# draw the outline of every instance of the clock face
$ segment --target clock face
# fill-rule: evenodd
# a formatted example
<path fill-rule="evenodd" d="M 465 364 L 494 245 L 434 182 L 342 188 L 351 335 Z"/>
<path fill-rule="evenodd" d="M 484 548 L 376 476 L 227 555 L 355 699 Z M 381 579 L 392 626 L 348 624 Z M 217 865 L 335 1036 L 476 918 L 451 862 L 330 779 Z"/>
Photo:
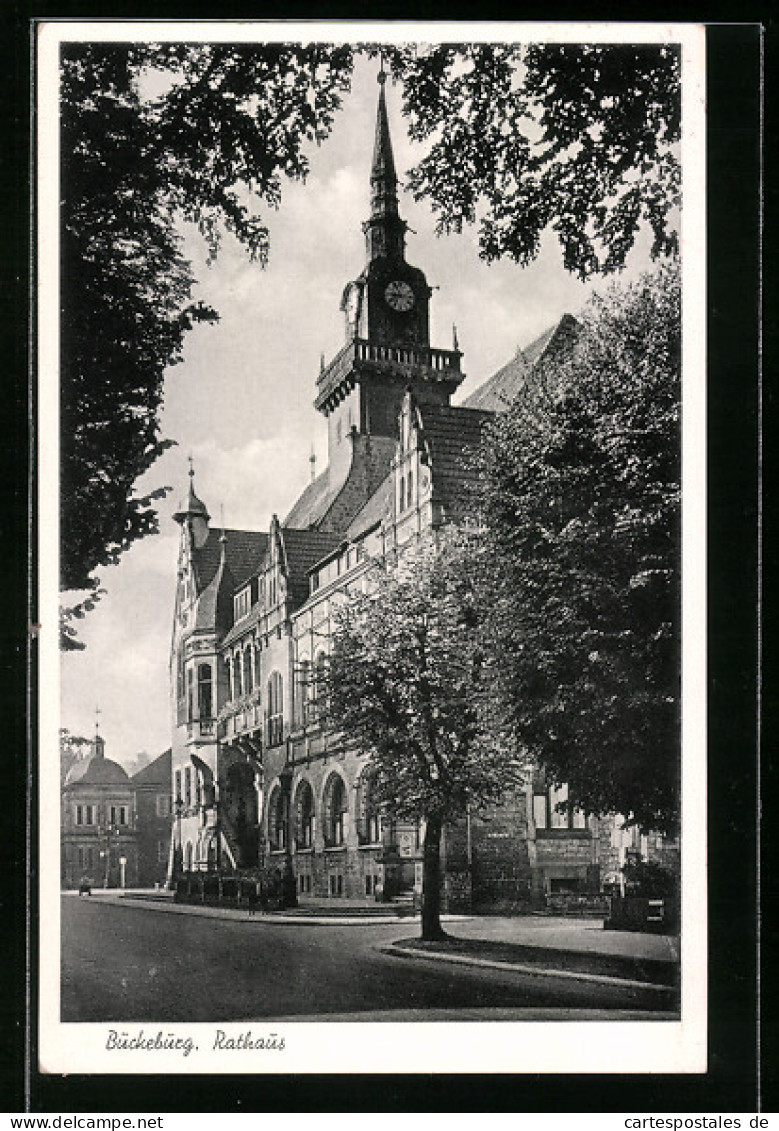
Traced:
<path fill-rule="evenodd" d="M 396 280 L 389 283 L 384 291 L 386 301 L 390 307 L 397 311 L 406 312 L 412 309 L 414 305 L 415 299 L 414 293 L 409 284 L 403 281 Z"/>

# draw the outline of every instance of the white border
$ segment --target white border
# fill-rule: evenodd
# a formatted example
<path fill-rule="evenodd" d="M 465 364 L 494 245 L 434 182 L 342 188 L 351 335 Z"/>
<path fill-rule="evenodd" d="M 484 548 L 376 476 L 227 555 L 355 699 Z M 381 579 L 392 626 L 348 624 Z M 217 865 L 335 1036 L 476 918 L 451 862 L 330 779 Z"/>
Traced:
<path fill-rule="evenodd" d="M 706 1071 L 706 784 L 705 331 L 705 28 L 691 24 L 387 23 L 369 21 L 209 22 L 47 21 L 38 27 L 38 241 L 40 609 L 40 862 L 39 1069 L 51 1073 L 338 1073 L 349 1072 L 610 1073 L 685 1073 Z M 146 1032 L 191 1036 L 200 1050 L 184 1058 L 180 1052 L 108 1052 L 105 1047 L 109 1025 L 60 1023 L 59 799 L 58 504 L 58 263 L 58 54 L 61 41 L 115 40 L 157 40 L 383 42 L 413 41 L 676 42 L 682 45 L 683 287 L 683 866 L 682 1021 L 637 1022 L 493 1022 L 475 1031 L 473 1022 L 371 1023 L 368 1041 L 365 1023 L 302 1022 L 253 1025 L 258 1034 L 272 1030 L 285 1038 L 284 1052 L 211 1052 L 216 1025 L 144 1025 Z M 219 1026 L 235 1035 L 249 1027 L 245 1023 Z M 136 1032 L 143 1026 L 128 1023 L 117 1027 Z"/>

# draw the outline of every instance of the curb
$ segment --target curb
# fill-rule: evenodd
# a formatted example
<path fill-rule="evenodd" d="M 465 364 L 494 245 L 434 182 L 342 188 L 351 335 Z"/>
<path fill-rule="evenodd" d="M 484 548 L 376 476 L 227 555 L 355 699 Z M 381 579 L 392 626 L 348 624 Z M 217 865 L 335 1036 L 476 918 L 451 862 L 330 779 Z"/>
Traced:
<path fill-rule="evenodd" d="M 376 915 L 344 915 L 287 914 L 280 912 L 258 913 L 253 916 L 233 908 L 181 903 L 176 903 L 171 899 L 138 898 L 109 894 L 103 894 L 97 897 L 79 897 L 92 899 L 94 903 L 102 903 L 117 906 L 139 908 L 166 913 L 189 915 L 197 917 L 242 923 L 262 923 L 274 925 L 325 926 L 352 926 L 395 925 L 418 922 L 420 916 Z M 471 919 L 467 916 L 442 916 L 442 922 L 465 922 Z M 76 891 L 61 893 L 78 899 Z"/>
<path fill-rule="evenodd" d="M 628 988 L 637 988 L 669 993 L 677 992 L 675 987 L 666 985 L 581 971 L 573 971 L 530 965 L 503 962 L 492 959 L 482 959 L 474 957 L 431 951 L 419 951 L 414 949 L 396 946 L 379 948 L 386 954 L 404 958 L 444 962 L 457 965 L 464 965 L 509 972 L 567 979 Z"/>

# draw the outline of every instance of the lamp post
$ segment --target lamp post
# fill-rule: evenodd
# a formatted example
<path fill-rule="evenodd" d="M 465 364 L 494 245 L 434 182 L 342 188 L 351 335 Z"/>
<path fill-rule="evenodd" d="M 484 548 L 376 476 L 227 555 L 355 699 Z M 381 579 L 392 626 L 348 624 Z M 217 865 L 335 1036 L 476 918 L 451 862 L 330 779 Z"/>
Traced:
<path fill-rule="evenodd" d="M 120 872 L 120 886 L 123 891 L 125 887 L 126 877 L 126 868 L 127 858 L 124 856 L 120 856 L 119 860 Z"/>
<path fill-rule="evenodd" d="M 103 885 L 104 889 L 108 889 L 110 878 L 111 856 L 111 835 L 116 831 L 113 825 L 109 823 L 105 828 L 105 849 L 101 851 L 100 855 L 104 860 L 104 876 Z"/>
<path fill-rule="evenodd" d="M 179 795 L 175 801 L 175 809 L 177 824 L 177 836 L 174 848 L 174 861 L 173 865 L 174 877 L 177 877 L 179 873 L 183 871 L 183 855 L 182 834 L 181 829 L 182 819 L 183 803 L 182 799 Z"/>

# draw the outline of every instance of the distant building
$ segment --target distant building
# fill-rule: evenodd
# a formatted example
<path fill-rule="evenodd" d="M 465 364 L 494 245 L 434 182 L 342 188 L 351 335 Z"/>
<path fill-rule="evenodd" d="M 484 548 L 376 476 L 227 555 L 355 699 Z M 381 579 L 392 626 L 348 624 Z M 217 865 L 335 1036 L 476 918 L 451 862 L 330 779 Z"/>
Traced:
<path fill-rule="evenodd" d="M 137 883 L 139 887 L 150 887 L 164 883 L 168 871 L 171 836 L 171 817 L 173 812 L 171 790 L 171 750 L 169 749 L 137 772 L 130 779 L 135 795 L 137 862 Z"/>
<path fill-rule="evenodd" d="M 61 793 L 61 879 L 63 888 L 75 888 L 86 878 L 96 887 L 129 887 L 137 884 L 137 847 L 135 793 L 132 783 L 122 766 L 105 757 L 105 742 L 97 733 L 92 744 L 92 755 L 74 762 L 67 774 Z"/>

